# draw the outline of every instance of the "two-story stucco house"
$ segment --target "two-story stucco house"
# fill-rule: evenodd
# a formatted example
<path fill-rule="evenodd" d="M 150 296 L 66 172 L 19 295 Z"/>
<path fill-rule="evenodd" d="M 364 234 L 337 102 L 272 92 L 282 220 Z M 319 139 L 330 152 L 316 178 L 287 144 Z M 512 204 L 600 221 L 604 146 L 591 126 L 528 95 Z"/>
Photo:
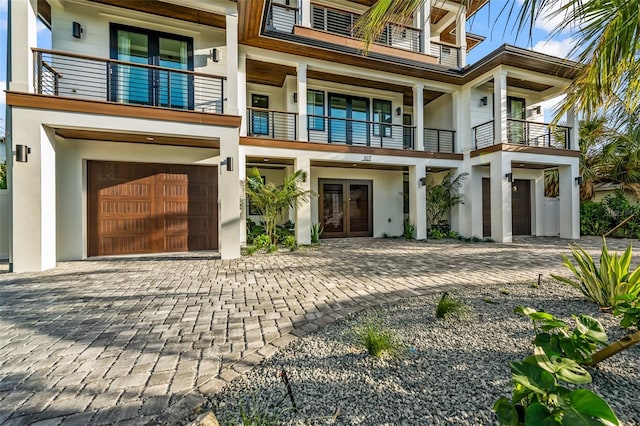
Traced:
<path fill-rule="evenodd" d="M 560 169 L 559 232 L 563 238 L 579 238 L 577 120 L 571 113 L 565 127 L 544 124 L 540 103 L 563 93 L 573 79 L 576 63 L 506 45 L 470 66 L 465 57 L 484 38 L 466 32 L 466 22 L 486 1 L 474 1 L 467 9 L 458 0 L 426 1 L 411 26 L 391 25 L 364 56 L 352 25 L 374 0 L 249 0 L 229 1 L 23 0 L 10 2 L 10 56 L 7 101 L 9 183 L 12 201 L 10 258 L 15 272 L 54 268 L 56 261 L 96 256 L 218 249 L 223 258 L 238 258 L 250 213 L 241 190 L 248 170 L 256 166 L 267 181 L 276 183 L 293 170 L 303 169 L 309 177 L 303 185 L 319 195 L 291 214 L 299 244 L 309 243 L 312 223 L 322 224 L 325 238 L 398 235 L 405 216 L 416 225 L 416 238 L 427 236 L 425 185 L 450 171 L 469 174 L 463 188 L 464 202 L 451 212 L 451 228 L 466 236 L 489 236 L 500 242 L 510 242 L 513 235 L 544 235 L 544 169 Z M 51 27 L 52 50 L 38 49 L 36 41 L 37 18 Z"/>

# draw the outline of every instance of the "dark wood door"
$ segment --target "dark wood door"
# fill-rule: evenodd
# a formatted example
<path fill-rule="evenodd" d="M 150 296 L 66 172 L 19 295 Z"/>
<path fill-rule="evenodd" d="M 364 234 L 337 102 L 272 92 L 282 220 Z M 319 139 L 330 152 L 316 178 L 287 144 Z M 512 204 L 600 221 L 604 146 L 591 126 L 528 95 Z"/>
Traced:
<path fill-rule="evenodd" d="M 531 188 L 529 180 L 515 180 L 512 184 L 512 235 L 531 235 Z"/>
<path fill-rule="evenodd" d="M 372 181 L 348 180 L 328 180 L 320 179 L 319 184 L 320 190 L 319 207 L 320 222 L 324 229 L 322 236 L 326 238 L 347 237 L 361 237 L 372 236 L 373 232 L 372 187 Z"/>
<path fill-rule="evenodd" d="M 483 236 L 487 237 L 491 236 L 491 206 L 490 187 L 491 187 L 489 178 L 482 178 L 482 208 L 483 230 Z"/>
<path fill-rule="evenodd" d="M 217 193 L 217 167 L 137 163 L 88 161 L 88 221 L 89 231 L 88 252 L 90 256 L 171 252 L 218 249 Z"/>

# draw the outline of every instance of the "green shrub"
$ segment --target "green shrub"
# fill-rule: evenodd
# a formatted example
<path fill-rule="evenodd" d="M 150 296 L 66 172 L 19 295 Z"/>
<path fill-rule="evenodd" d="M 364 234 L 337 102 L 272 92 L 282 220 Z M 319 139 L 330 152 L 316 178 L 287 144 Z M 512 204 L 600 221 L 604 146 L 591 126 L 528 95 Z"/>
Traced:
<path fill-rule="evenodd" d="M 428 234 L 428 238 L 436 240 L 440 240 L 445 238 L 446 237 L 446 233 L 436 228 L 431 228 Z"/>
<path fill-rule="evenodd" d="M 247 244 L 253 244 L 254 240 L 257 236 L 265 234 L 265 229 L 263 225 L 259 223 L 254 222 L 251 218 L 246 218 L 246 228 Z"/>
<path fill-rule="evenodd" d="M 613 312 L 613 316 L 621 316 L 623 317 L 620 324 L 621 327 L 626 328 L 635 327 L 640 330 L 640 298 L 633 298 L 633 296 L 628 294 L 619 298 L 622 303 L 617 304 Z"/>
<path fill-rule="evenodd" d="M 580 212 L 581 217 L 580 230 L 581 235 L 594 235 L 601 236 L 614 226 L 612 224 L 612 219 L 606 207 L 602 203 L 591 201 L 581 203 Z"/>
<path fill-rule="evenodd" d="M 290 251 L 294 251 L 297 249 L 297 245 L 295 237 L 291 235 L 290 235 L 286 237 L 285 236 L 284 243 L 285 247 L 289 249 Z"/>
<path fill-rule="evenodd" d="M 264 249 L 269 250 L 269 249 L 271 245 L 271 240 L 268 235 L 264 234 L 263 234 L 254 238 L 253 244 L 256 249 L 257 250 Z"/>
<path fill-rule="evenodd" d="M 276 426 L 282 424 L 281 419 L 285 412 L 289 411 L 292 407 L 288 407 L 277 409 L 273 408 L 270 403 L 266 401 L 262 402 L 258 401 L 255 394 L 247 406 L 241 402 L 239 405 L 240 415 L 241 421 L 236 424 L 243 426 Z"/>
<path fill-rule="evenodd" d="M 606 308 L 614 306 L 620 301 L 619 297 L 629 294 L 636 298 L 640 293 L 640 266 L 631 273 L 630 268 L 632 257 L 632 248 L 630 244 L 621 257 L 616 254 L 610 255 L 608 251 L 604 237 L 599 267 L 596 265 L 593 259 L 584 249 L 577 245 L 571 248 L 572 255 L 577 264 L 577 269 L 568 257 L 563 255 L 563 264 L 573 273 L 575 280 L 555 275 L 551 275 L 554 279 L 577 288 L 590 300 Z"/>
<path fill-rule="evenodd" d="M 405 218 L 402 229 L 402 234 L 405 239 L 406 240 L 410 240 L 414 238 L 415 236 L 416 229 L 415 225 L 411 222 L 409 218 Z"/>
<path fill-rule="evenodd" d="M 380 319 L 379 318 L 365 317 L 361 324 L 360 324 L 354 328 L 354 332 L 359 341 L 366 349 L 369 355 L 376 357 L 380 357 L 384 352 L 391 354 L 396 353 L 398 346 L 398 344 L 392 331 L 384 327 Z"/>
<path fill-rule="evenodd" d="M 311 241 L 313 244 L 317 244 L 323 231 L 323 227 L 318 223 L 314 223 L 311 228 Z"/>
<path fill-rule="evenodd" d="M 460 235 L 455 231 L 450 230 L 447 234 L 447 238 L 454 239 L 459 239 Z"/>
<path fill-rule="evenodd" d="M 251 245 L 246 247 L 246 254 L 250 256 L 251 256 L 257 252 L 258 250 L 259 249 L 255 246 Z"/>
<path fill-rule="evenodd" d="M 462 302 L 452 297 L 447 293 L 445 292 L 439 301 L 436 307 L 435 313 L 436 317 L 441 319 L 456 318 L 460 318 L 468 314 L 469 310 L 467 306 Z"/>
<path fill-rule="evenodd" d="M 6 165 L 5 163 L 1 163 L 0 166 L 0 189 L 7 189 L 6 174 Z"/>
<path fill-rule="evenodd" d="M 623 191 L 618 191 L 606 197 L 601 202 L 589 201 L 581 203 L 581 223 L 580 227 L 582 235 L 603 235 L 631 216 L 636 214 L 613 233 L 613 237 L 632 238 L 636 238 L 640 237 L 640 205 L 631 205 L 624 195 Z"/>

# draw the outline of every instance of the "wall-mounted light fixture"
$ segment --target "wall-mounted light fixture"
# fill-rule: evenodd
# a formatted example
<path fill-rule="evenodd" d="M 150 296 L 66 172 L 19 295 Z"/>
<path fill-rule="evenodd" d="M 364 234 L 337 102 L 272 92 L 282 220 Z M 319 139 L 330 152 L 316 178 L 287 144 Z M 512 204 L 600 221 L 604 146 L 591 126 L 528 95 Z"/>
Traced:
<path fill-rule="evenodd" d="M 480 99 L 480 106 L 487 106 L 488 102 L 488 98 L 489 97 L 485 96 Z"/>
<path fill-rule="evenodd" d="M 575 182 L 577 186 L 582 186 L 583 182 L 583 177 L 581 176 L 579 176 L 575 178 Z"/>
<path fill-rule="evenodd" d="M 83 32 L 84 34 L 84 30 L 80 23 L 74 21 L 72 24 L 72 36 L 77 39 L 83 38 L 82 37 Z"/>
<path fill-rule="evenodd" d="M 229 171 L 233 171 L 233 157 L 226 157 L 226 159 L 221 162 L 220 165 L 222 166 L 226 166 L 226 170 Z"/>
<path fill-rule="evenodd" d="M 212 48 L 208 57 L 210 59 L 214 62 L 219 62 L 219 57 L 218 50 L 217 48 Z"/>
<path fill-rule="evenodd" d="M 419 179 L 420 185 L 420 186 L 424 186 L 423 187 L 427 185 L 427 179 L 426 177 L 422 177 Z"/>
<path fill-rule="evenodd" d="M 293 102 L 296 103 L 298 102 L 298 96 L 297 92 L 294 92 L 293 95 Z"/>
<path fill-rule="evenodd" d="M 510 172 L 505 174 L 505 177 L 509 183 L 513 182 L 513 174 Z"/>
<path fill-rule="evenodd" d="M 402 114 L 402 110 L 401 107 L 397 107 L 396 110 L 396 115 L 399 116 Z"/>
<path fill-rule="evenodd" d="M 16 145 L 16 161 L 19 162 L 28 162 L 28 156 L 31 152 L 31 148 L 25 145 Z"/>

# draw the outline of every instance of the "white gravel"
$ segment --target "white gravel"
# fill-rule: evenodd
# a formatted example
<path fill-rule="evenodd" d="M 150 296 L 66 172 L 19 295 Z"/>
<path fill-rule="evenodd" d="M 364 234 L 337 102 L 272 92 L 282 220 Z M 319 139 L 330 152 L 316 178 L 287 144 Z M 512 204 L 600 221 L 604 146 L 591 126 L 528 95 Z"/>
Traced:
<path fill-rule="evenodd" d="M 615 317 L 600 312 L 597 306 L 585 300 L 580 293 L 566 286 L 549 282 L 536 289 L 527 284 L 471 288 L 450 293 L 472 308 L 468 319 L 443 321 L 435 318 L 434 310 L 440 294 L 413 298 L 371 309 L 328 326 L 293 343 L 213 397 L 210 404 L 223 425 L 239 422 L 239 404 L 249 407 L 256 404 L 273 405 L 284 399 L 278 407 L 291 406 L 278 372 L 285 370 L 289 377 L 298 409 L 285 412 L 280 418 L 280 424 L 299 425 L 333 424 L 342 425 L 425 424 L 485 425 L 497 423 L 491 407 L 499 396 L 511 394 L 509 361 L 522 359 L 532 352 L 533 327 L 529 320 L 513 313 L 515 306 L 530 306 L 569 320 L 572 314 L 586 313 L 601 320 L 612 341 L 624 334 Z M 591 369 L 594 381 L 589 387 L 607 400 L 625 425 L 640 424 L 640 345 L 599 364 L 598 369 Z M 405 348 L 400 356 L 382 360 L 369 357 L 353 335 L 353 329 L 362 319 L 363 315 L 377 315 L 395 332 Z M 502 294 L 500 289 L 507 289 L 509 294 Z M 497 303 L 486 303 L 487 297 Z"/>

